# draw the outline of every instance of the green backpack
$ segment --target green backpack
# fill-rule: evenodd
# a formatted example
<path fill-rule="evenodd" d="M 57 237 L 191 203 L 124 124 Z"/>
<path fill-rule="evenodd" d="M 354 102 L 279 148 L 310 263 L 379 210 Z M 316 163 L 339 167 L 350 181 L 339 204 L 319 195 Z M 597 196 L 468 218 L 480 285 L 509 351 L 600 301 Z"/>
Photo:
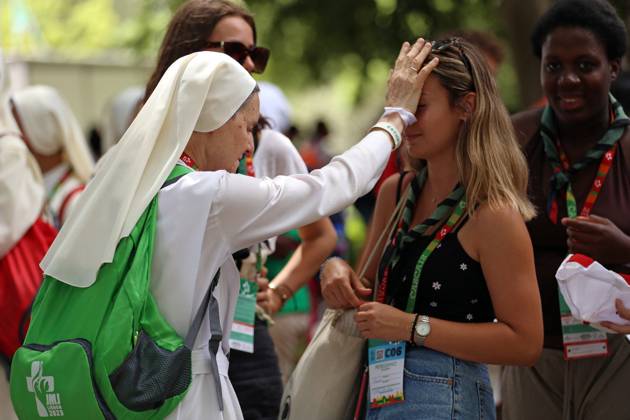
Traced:
<path fill-rule="evenodd" d="M 186 338 L 181 338 L 162 316 L 150 291 L 151 266 L 155 239 L 158 199 L 156 195 L 140 218 L 129 236 L 119 242 L 112 262 L 100 267 L 95 283 L 87 288 L 76 288 L 46 275 L 34 303 L 31 323 L 23 345 L 13 356 L 10 379 L 11 396 L 17 415 L 22 419 L 57 416 L 72 419 L 145 419 L 166 417 L 184 397 L 191 382 L 191 349 L 207 308 L 212 308 L 212 291 L 217 284 L 219 273 L 213 279 Z M 165 185 L 171 184 L 192 170 L 178 164 L 170 174 Z M 213 342 L 220 342 L 221 332 L 215 330 L 217 310 L 210 313 Z"/>

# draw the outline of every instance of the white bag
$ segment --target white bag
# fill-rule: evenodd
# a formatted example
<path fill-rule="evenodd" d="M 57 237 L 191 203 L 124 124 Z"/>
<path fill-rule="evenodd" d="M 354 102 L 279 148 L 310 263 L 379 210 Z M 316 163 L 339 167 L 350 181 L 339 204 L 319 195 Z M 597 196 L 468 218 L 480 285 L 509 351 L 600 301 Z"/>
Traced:
<path fill-rule="evenodd" d="M 365 355 L 365 339 L 360 336 L 354 317 L 356 310 L 337 310 L 327 309 L 316 332 L 297 365 L 284 389 L 279 414 L 279 420 L 353 420 L 360 386 L 362 362 Z M 367 260 L 358 278 L 363 278 L 365 271 L 383 239 L 389 237 L 403 211 L 406 196 L 405 192 L 396 207 Z M 378 290 L 378 282 L 375 283 L 374 290 Z"/>
<path fill-rule="evenodd" d="M 365 339 L 361 338 L 354 319 L 355 310 L 335 310 L 327 309 L 312 340 L 304 353 L 286 385 L 282 400 L 279 419 L 284 420 L 343 420 L 352 419 L 358 392 Z"/>

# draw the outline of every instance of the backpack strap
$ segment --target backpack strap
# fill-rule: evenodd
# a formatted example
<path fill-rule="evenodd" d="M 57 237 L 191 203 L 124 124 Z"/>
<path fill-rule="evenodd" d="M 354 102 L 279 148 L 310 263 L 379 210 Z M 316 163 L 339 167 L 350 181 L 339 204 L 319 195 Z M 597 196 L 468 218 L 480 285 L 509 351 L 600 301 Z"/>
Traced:
<path fill-rule="evenodd" d="M 194 170 L 186 166 L 180 164 L 176 164 L 164 183 L 161 188 L 162 189 L 177 182 L 181 178 L 189 173 L 195 172 Z"/>
<path fill-rule="evenodd" d="M 221 342 L 223 338 L 218 301 L 214 298 L 213 293 L 217 286 L 220 275 L 220 268 L 216 273 L 194 317 L 184 341 L 185 346 L 192 351 L 206 312 L 208 313 L 209 323 L 211 334 L 208 346 L 210 355 L 212 375 L 214 379 L 218 402 L 220 411 L 223 411 L 223 404 L 222 391 L 217 359 L 217 355 Z M 173 169 L 162 186 L 162 189 L 177 182 L 182 177 L 194 171 L 190 168 L 181 164 L 177 164 Z"/>
<path fill-rule="evenodd" d="M 215 275 L 199 307 L 184 341 L 186 347 L 192 350 L 206 311 L 208 312 L 211 335 L 209 342 L 209 350 L 211 362 L 212 375 L 214 379 L 218 402 L 220 410 L 223 411 L 223 404 L 222 391 L 217 360 L 217 353 L 223 337 L 222 332 L 218 302 L 213 296 L 213 292 L 217 285 L 220 275 L 220 268 Z"/>

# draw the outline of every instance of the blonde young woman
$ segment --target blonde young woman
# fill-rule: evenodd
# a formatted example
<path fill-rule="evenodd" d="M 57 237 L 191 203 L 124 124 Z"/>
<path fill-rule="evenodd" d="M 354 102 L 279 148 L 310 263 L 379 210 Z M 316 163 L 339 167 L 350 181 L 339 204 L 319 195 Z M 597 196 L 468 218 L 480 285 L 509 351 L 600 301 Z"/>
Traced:
<path fill-rule="evenodd" d="M 494 418 L 495 411 L 492 393 L 485 363 L 531 365 L 537 360 L 542 348 L 542 315 L 534 268 L 532 246 L 524 223 L 536 213 L 526 196 L 527 168 L 489 69 L 477 51 L 469 44 L 457 38 L 435 42 L 429 59 L 439 57 L 439 63 L 427 80 L 416 112 L 417 122 L 406 129 L 406 150 L 411 158 L 418 160 L 417 173 L 401 179 L 396 174 L 385 182 L 377 199 L 373 227 L 365 247 L 383 257 L 370 263 L 363 280 L 343 261 L 335 258 L 326 263 L 322 277 L 323 296 L 331 308 L 357 308 L 356 324 L 365 338 L 407 342 L 403 383 L 405 401 L 377 408 L 367 408 L 366 418 L 391 419 L 422 418 L 441 419 L 464 418 Z M 394 234 L 381 243 L 376 243 L 396 206 L 398 194 L 407 202 Z M 382 302 L 367 302 L 376 278 L 380 281 L 377 295 Z"/>

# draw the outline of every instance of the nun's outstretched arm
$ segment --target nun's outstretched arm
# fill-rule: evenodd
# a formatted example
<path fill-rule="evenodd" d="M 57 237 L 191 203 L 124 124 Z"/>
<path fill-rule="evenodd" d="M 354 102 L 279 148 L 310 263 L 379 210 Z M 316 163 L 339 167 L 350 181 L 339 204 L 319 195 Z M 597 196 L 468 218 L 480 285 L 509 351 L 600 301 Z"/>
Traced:
<path fill-rule="evenodd" d="M 279 176 L 272 179 L 258 179 L 239 175 L 227 174 L 221 179 L 218 193 L 210 211 L 210 218 L 214 218 L 233 252 L 238 250 L 312 222 L 322 217 L 333 214 L 352 204 L 355 200 L 371 190 L 383 171 L 392 149 L 392 140 L 388 134 L 380 130 L 375 130 L 367 135 L 363 140 L 344 153 L 332 159 L 329 164 L 308 174 L 301 174 L 289 176 Z"/>

